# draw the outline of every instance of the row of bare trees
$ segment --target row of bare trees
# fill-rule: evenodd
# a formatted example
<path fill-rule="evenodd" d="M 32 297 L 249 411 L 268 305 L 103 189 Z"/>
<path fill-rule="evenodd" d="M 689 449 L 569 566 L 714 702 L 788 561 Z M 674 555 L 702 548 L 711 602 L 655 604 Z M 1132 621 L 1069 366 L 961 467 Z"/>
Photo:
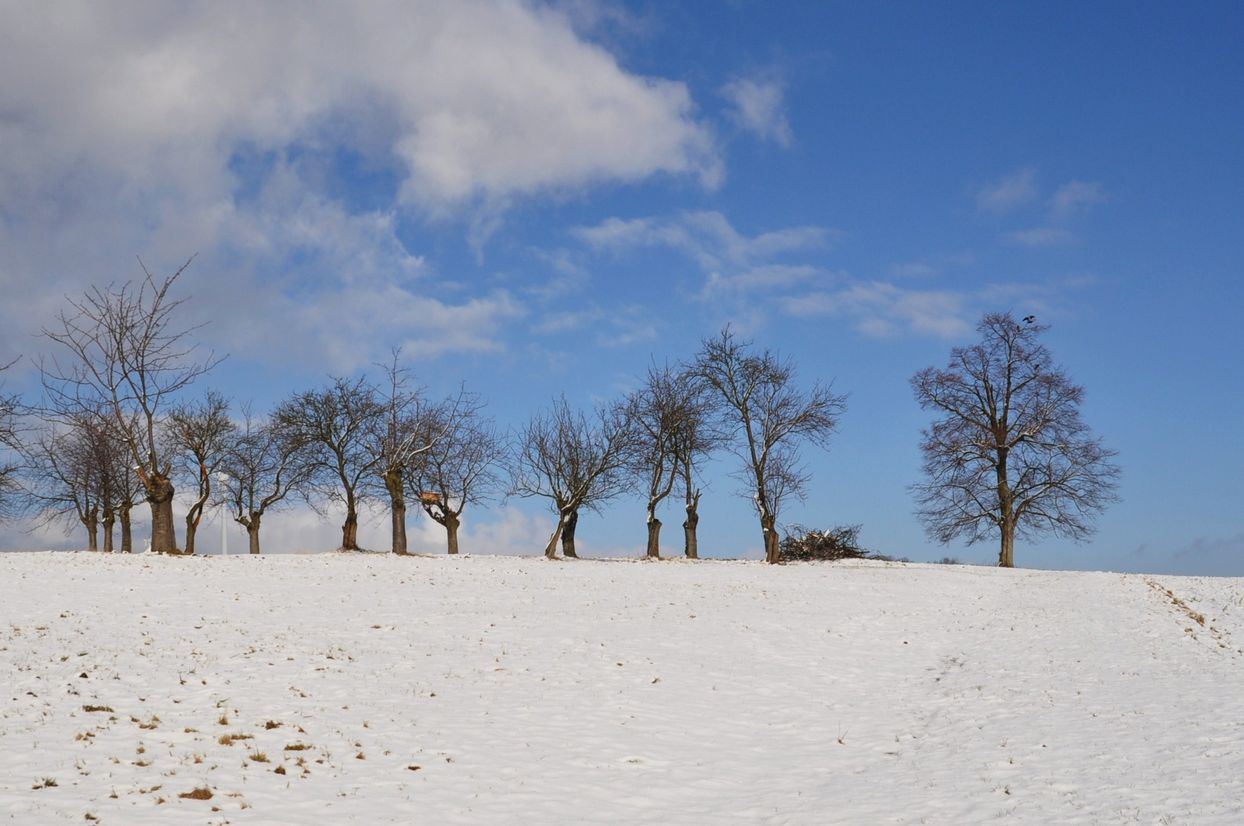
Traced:
<path fill-rule="evenodd" d="M 247 530 L 251 553 L 259 553 L 263 516 L 296 498 L 320 509 L 333 504 L 345 506 L 341 547 L 356 550 L 359 509 L 368 502 L 385 499 L 393 514 L 393 552 L 406 554 L 406 500 L 410 495 L 446 530 L 449 552 L 457 552 L 457 532 L 463 507 L 495 489 L 503 446 L 476 397 L 464 392 L 447 401 L 429 405 L 421 393 L 401 388 L 395 397 L 362 379 L 333 379 L 325 387 L 294 393 L 266 416 L 256 416 L 246 404 L 235 421 L 227 399 L 215 392 L 174 405 L 158 425 L 156 442 L 169 463 L 166 478 L 189 492 L 183 553 L 195 553 L 197 531 L 206 509 L 213 504 L 225 506 L 233 519 Z M 105 552 L 113 550 L 113 523 L 119 515 L 122 527 L 122 550 L 130 551 L 129 512 L 145 491 L 122 441 L 102 415 L 50 422 L 26 448 L 28 499 L 43 519 L 79 524 L 86 530 L 89 548 L 97 550 L 100 528 Z"/>
<path fill-rule="evenodd" d="M 212 497 L 229 504 L 235 520 L 247 528 L 252 551 L 258 552 L 262 517 L 296 495 L 315 505 L 342 503 L 346 510 L 342 548 L 357 549 L 358 506 L 383 490 L 393 510 L 394 552 L 406 553 L 405 501 L 412 489 L 429 515 L 446 527 L 450 549 L 455 549 L 462 508 L 492 482 L 498 441 L 477 397 L 463 392 L 450 402 L 429 404 L 394 356 L 382 389 L 360 379 L 335 379 L 326 387 L 294 394 L 266 417 L 256 417 L 244 406 L 240 423 L 231 417 L 228 400 L 214 392 L 195 400 L 187 388 L 222 360 L 189 341 L 195 329 L 177 325 L 176 314 L 184 299 L 172 298 L 172 289 L 191 261 L 169 277 L 157 280 L 145 267 L 139 282 L 93 288 L 69 305 L 43 333 L 57 348 L 39 364 L 45 396 L 34 415 L 44 423 L 39 435 L 23 444 L 17 437 L 19 406 L 15 398 L 0 398 L 0 446 L 5 457 L 20 451 L 26 471 L 25 503 L 44 519 L 77 522 L 87 530 L 89 547 L 96 548 L 99 527 L 103 529 L 105 550 L 112 550 L 113 522 L 121 520 L 122 550 L 131 550 L 130 511 L 141 497 L 151 508 L 151 551 L 180 553 L 173 513 L 175 484 L 189 484 L 193 498 L 186 515 L 185 552 L 194 553 L 197 528 Z M 0 507 L 13 502 L 19 466 L 0 466 Z"/>
<path fill-rule="evenodd" d="M 563 556 L 576 557 L 575 536 L 580 510 L 593 510 L 614 497 L 636 490 L 644 499 L 647 530 L 646 556 L 659 558 L 661 521 L 656 513 L 663 501 L 678 489 L 684 499 L 684 556 L 698 558 L 699 467 L 715 451 L 728 448 L 741 460 L 735 475 L 756 507 L 768 562 L 779 562 L 777 518 L 784 501 L 803 496 L 807 480 L 799 459 L 801 444 L 826 445 L 845 406 L 845 399 L 819 383 L 806 393 L 796 386 L 794 364 L 739 338 L 727 327 L 717 337 L 705 340 L 694 358 L 679 367 L 651 367 L 640 387 L 615 404 L 600 407 L 590 416 L 572 409 L 563 398 L 530 420 L 518 437 L 509 490 L 512 495 L 547 499 L 558 520 L 544 553 L 553 558 L 560 540 Z"/>
<path fill-rule="evenodd" d="M 630 492 L 644 499 L 647 557 L 660 557 L 661 505 L 675 494 L 684 502 L 684 555 L 696 559 L 702 467 L 712 454 L 728 450 L 739 460 L 733 474 L 755 509 L 768 562 L 780 561 L 779 519 L 784 503 L 804 495 L 808 479 L 799 456 L 806 446 L 827 447 L 847 402 L 824 383 L 801 389 L 792 360 L 738 338 L 728 326 L 680 365 L 652 365 L 632 393 L 586 412 L 559 398 L 511 434 L 503 434 L 485 414 L 484 400 L 464 390 L 445 400 L 430 400 L 394 351 L 376 381 L 364 376 L 332 378 L 323 386 L 293 393 L 264 416 L 244 404 L 236 412 L 221 394 L 190 395 L 189 387 L 222 360 L 189 341 L 193 330 L 175 322 L 180 301 L 170 294 L 189 261 L 170 277 L 158 280 L 145 268 L 139 282 L 92 289 L 61 312 L 44 334 L 58 348 L 40 363 L 44 401 L 33 409 L 0 393 L 0 516 L 20 501 L 45 520 L 81 525 L 92 549 L 113 550 L 113 528 L 119 524 L 121 550 L 132 550 L 131 510 L 144 499 L 151 507 L 151 551 L 180 553 L 173 513 L 174 485 L 182 486 L 186 509 L 184 553 L 194 553 L 198 527 L 209 504 L 223 504 L 248 533 L 251 553 L 258 553 L 264 515 L 293 500 L 344 510 L 341 548 L 357 550 L 360 508 L 381 503 L 391 515 L 392 552 L 407 554 L 407 513 L 410 502 L 445 529 L 448 552 L 456 553 L 464 508 L 504 496 L 544 499 L 557 519 L 544 553 L 575 558 L 579 515 Z M 1038 339 L 1045 326 L 994 313 L 981 320 L 981 343 L 953 349 L 947 368 L 922 370 L 911 380 L 918 402 L 939 415 L 922 439 L 925 480 L 913 487 L 929 534 L 942 542 L 1000 536 L 999 565 L 1013 565 L 1016 534 L 1049 532 L 1079 540 L 1091 533 L 1093 519 L 1114 497 L 1119 469 L 1079 417 L 1084 390 L 1071 382 Z M 23 420 L 41 422 L 30 434 L 21 433 Z"/>
<path fill-rule="evenodd" d="M 503 495 L 547 500 L 557 521 L 544 553 L 574 558 L 579 514 L 635 490 L 645 499 L 648 557 L 660 557 L 660 505 L 678 489 L 684 501 L 684 555 L 697 558 L 701 464 L 715 451 L 730 447 L 742 460 L 737 475 L 756 507 L 768 560 L 778 561 L 777 519 L 783 501 L 802 494 L 806 480 L 797 461 L 800 442 L 827 443 L 845 401 L 818 384 L 807 394 L 795 388 L 793 363 L 738 339 L 728 327 L 683 365 L 651 367 L 638 389 L 587 414 L 559 398 L 507 439 L 484 414 L 484 400 L 464 390 L 444 401 L 430 401 L 394 352 L 380 379 L 334 377 L 325 386 L 295 392 L 262 417 L 244 405 L 235 418 L 228 399 L 215 392 L 194 398 L 187 388 L 221 360 L 196 348 L 173 319 L 180 302 L 170 291 L 189 263 L 161 282 L 144 269 L 141 283 L 93 289 L 62 312 L 45 335 L 60 347 L 40 364 L 43 380 L 42 431 L 26 450 L 31 500 L 43 519 L 81 524 L 93 549 L 102 528 L 105 550 L 113 550 L 113 526 L 120 520 L 123 550 L 131 550 L 130 511 L 143 498 L 151 507 L 151 550 L 164 553 L 195 553 L 197 530 L 209 503 L 227 503 L 233 519 L 247 529 L 251 551 L 258 553 L 264 515 L 292 499 L 344 510 L 341 549 L 357 550 L 360 508 L 382 502 L 391 515 L 392 551 L 407 554 L 407 510 L 410 500 L 445 529 L 448 551 L 456 554 L 463 508 Z M 187 501 L 184 546 L 179 546 L 172 512 L 176 484 Z"/>

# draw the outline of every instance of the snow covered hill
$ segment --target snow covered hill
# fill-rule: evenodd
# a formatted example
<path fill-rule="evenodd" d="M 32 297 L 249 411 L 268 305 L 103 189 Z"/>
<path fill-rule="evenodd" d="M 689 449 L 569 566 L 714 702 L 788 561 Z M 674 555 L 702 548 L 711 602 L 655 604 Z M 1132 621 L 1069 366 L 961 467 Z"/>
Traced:
<path fill-rule="evenodd" d="M 567 823 L 973 823 L 1005 818 L 1027 823 L 1244 823 L 1244 581 L 876 563 L 770 566 L 748 562 L 559 562 L 501 557 L 400 558 L 372 555 L 172 558 L 0 553 L 0 823 L 190 824 Z"/>

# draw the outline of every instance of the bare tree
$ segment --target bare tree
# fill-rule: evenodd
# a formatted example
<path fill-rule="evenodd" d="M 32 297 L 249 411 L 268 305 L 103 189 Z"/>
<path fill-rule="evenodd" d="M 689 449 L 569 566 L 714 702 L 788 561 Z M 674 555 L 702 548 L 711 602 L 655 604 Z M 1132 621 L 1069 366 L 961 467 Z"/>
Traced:
<path fill-rule="evenodd" d="M 605 501 L 627 490 L 631 478 L 624 472 L 627 446 L 632 434 L 624 412 L 617 407 L 598 409 L 593 420 L 571 409 L 563 397 L 554 402 L 550 410 L 536 414 L 519 434 L 511 470 L 510 496 L 548 498 L 559 519 L 544 552 L 546 557 L 554 559 L 559 538 L 565 557 L 576 558 L 575 536 L 580 508 L 596 509 Z"/>
<path fill-rule="evenodd" d="M 136 284 L 91 288 L 82 298 L 69 300 L 69 310 L 59 313 L 54 330 L 44 329 L 44 335 L 64 348 L 65 360 L 54 355 L 40 364 L 45 388 L 57 417 L 92 414 L 98 411 L 121 438 L 150 505 L 152 551 L 176 554 L 177 546 L 173 512 L 172 460 L 158 438 L 165 410 L 179 392 L 220 361 L 210 354 L 200 359 L 187 339 L 192 330 L 175 327 L 175 315 L 183 300 L 173 300 L 169 291 L 191 262 L 187 261 L 171 276 L 160 282 L 143 266 L 143 279 Z"/>
<path fill-rule="evenodd" d="M 659 368 L 653 365 L 649 369 L 642 386 L 626 398 L 625 413 L 632 427 L 633 438 L 629 442 L 628 461 L 646 500 L 647 545 L 646 556 L 653 559 L 660 558 L 660 531 L 662 524 L 656 513 L 662 501 L 671 494 L 680 478 L 687 493 L 687 522 L 684 527 L 687 544 L 685 551 L 690 558 L 696 558 L 695 525 L 698 521 L 698 491 L 692 494 L 691 469 L 699 458 L 705 433 L 703 385 L 667 365 Z"/>
<path fill-rule="evenodd" d="M 94 451 L 90 443 L 91 433 L 86 428 L 49 424 L 26 447 L 25 452 L 29 476 L 28 481 L 29 507 L 40 525 L 60 522 L 66 524 L 66 530 L 76 522 L 86 530 L 88 551 L 97 551 L 100 513 L 98 470 L 93 461 Z"/>
<path fill-rule="evenodd" d="M 375 389 L 363 379 L 334 378 L 328 387 L 298 393 L 281 404 L 274 415 L 276 427 L 293 443 L 305 464 L 304 473 L 308 481 L 308 491 L 322 499 L 344 505 L 346 513 L 342 528 L 342 550 L 358 550 L 358 509 L 371 495 L 366 482 L 377 470 L 382 458 L 370 449 L 370 438 L 386 411 Z"/>
<path fill-rule="evenodd" d="M 999 566 L 1014 567 L 1014 536 L 1048 532 L 1078 541 L 1092 534 L 1092 519 L 1114 500 L 1119 470 L 1111 461 L 1116 454 L 1092 436 L 1079 415 L 1084 389 L 1072 383 L 1038 338 L 1048 327 L 1035 323 L 1031 315 L 1020 324 L 1008 313 L 987 314 L 979 324 L 980 344 L 954 348 L 946 369 L 925 368 L 911 379 L 916 398 L 923 409 L 935 411 L 941 417 L 921 433 L 925 481 L 913 486 L 921 518 L 931 536 L 944 544 L 962 536 L 971 544 L 997 531 L 1000 541 Z"/>
<path fill-rule="evenodd" d="M 483 417 L 484 401 L 477 395 L 461 392 L 457 398 L 445 401 L 430 411 L 428 426 L 430 437 L 428 448 L 419 458 L 416 477 L 421 505 L 430 518 L 445 528 L 449 555 L 459 553 L 458 533 L 465 505 L 481 503 L 496 493 L 501 484 L 498 472 L 505 456 L 505 447 L 492 422 Z"/>
<path fill-rule="evenodd" d="M 420 389 L 412 387 L 409 370 L 399 365 L 400 350 L 393 350 L 391 363 L 384 365 L 386 385 L 375 397 L 382 413 L 370 419 L 371 430 L 367 439 L 367 449 L 374 458 L 375 480 L 380 483 L 389 500 L 392 530 L 392 552 L 401 555 L 408 554 L 406 523 L 407 506 L 406 495 L 420 455 L 427 451 L 434 436 L 429 427 L 427 405 Z"/>
<path fill-rule="evenodd" d="M 77 458 L 93 470 L 92 474 L 96 487 L 95 497 L 100 509 L 100 525 L 103 537 L 103 552 L 114 552 L 114 530 L 119 517 L 122 522 L 122 552 L 132 552 L 132 538 L 129 515 L 135 499 L 135 476 L 129 465 L 129 453 L 121 437 L 110 427 L 108 418 L 97 415 L 82 416 L 78 426 L 84 440 L 78 445 L 85 451 Z"/>
<path fill-rule="evenodd" d="M 673 431 L 672 447 L 678 484 L 684 497 L 684 556 L 690 559 L 698 559 L 698 508 L 702 491 L 697 483 L 700 465 L 714 452 L 728 443 L 728 433 L 720 426 L 719 399 L 712 387 L 696 376 L 693 370 L 684 369 L 678 378 L 687 392 L 686 405 L 678 427 Z"/>
<path fill-rule="evenodd" d="M 145 492 L 140 480 L 131 469 L 125 468 L 124 483 L 120 489 L 116 507 L 120 529 L 121 553 L 133 553 L 132 510 L 138 503 Z"/>
<path fill-rule="evenodd" d="M 116 526 L 120 523 L 122 552 L 132 552 L 130 512 L 141 492 L 141 486 L 129 465 L 129 454 L 121 439 L 107 427 L 108 420 L 96 414 L 83 414 L 63 422 L 51 422 L 26 446 L 27 508 L 41 525 L 63 521 L 68 527 L 78 523 L 87 531 L 87 550 L 100 550 L 99 537 L 102 527 L 104 552 L 113 552 Z"/>
<path fill-rule="evenodd" d="M 750 490 L 762 529 L 766 561 L 780 563 L 780 539 L 776 526 L 782 504 L 789 496 L 802 497 L 807 480 L 799 464 L 799 446 L 802 441 L 826 447 L 846 404 L 845 396 L 834 394 L 828 386 L 817 383 L 806 394 L 795 387 L 795 364 L 768 350 L 755 353 L 750 342 L 738 341 L 727 326 L 718 337 L 704 340 L 693 371 L 719 394 L 725 410 L 728 429 L 736 438 L 736 452 L 745 464 L 738 474 Z"/>
<path fill-rule="evenodd" d="M 252 416 L 249 405 L 244 405 L 241 426 L 230 435 L 221 465 L 223 494 L 236 522 L 247 530 L 250 554 L 260 554 L 260 530 L 264 515 L 288 500 L 292 495 L 301 493 L 313 466 L 298 455 L 298 442 L 269 423 L 260 421 Z"/>
<path fill-rule="evenodd" d="M 9 516 L 18 509 L 20 489 L 18 475 L 22 465 L 21 459 L 23 448 L 19 432 L 19 419 L 24 408 L 19 396 L 0 393 L 0 519 Z M 15 360 L 0 366 L 1 374 L 14 364 Z"/>
<path fill-rule="evenodd" d="M 203 398 L 178 404 L 169 413 L 165 431 L 170 444 L 168 453 L 176 458 L 175 472 L 196 486 L 197 494 L 186 515 L 186 529 L 185 554 L 195 554 L 195 539 L 205 508 L 211 497 L 213 476 L 218 471 L 235 426 L 230 419 L 228 400 L 218 393 L 210 390 Z"/>

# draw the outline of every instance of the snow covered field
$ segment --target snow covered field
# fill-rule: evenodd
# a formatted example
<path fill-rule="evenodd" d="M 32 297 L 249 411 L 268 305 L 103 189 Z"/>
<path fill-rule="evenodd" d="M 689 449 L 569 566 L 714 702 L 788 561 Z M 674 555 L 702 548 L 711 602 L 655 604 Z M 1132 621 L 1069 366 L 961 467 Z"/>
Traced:
<path fill-rule="evenodd" d="M 0 824 L 521 823 L 972 823 L 1006 818 L 1029 823 L 1244 823 L 1244 580 L 859 563 L 770 567 L 755 562 L 553 562 L 505 557 L 405 558 L 367 555 L 171 558 L 0 553 Z"/>

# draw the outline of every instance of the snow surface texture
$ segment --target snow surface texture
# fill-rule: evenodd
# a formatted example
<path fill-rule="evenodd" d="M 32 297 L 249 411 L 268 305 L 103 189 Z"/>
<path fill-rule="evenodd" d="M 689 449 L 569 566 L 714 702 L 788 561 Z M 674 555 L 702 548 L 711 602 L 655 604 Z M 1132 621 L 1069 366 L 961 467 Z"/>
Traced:
<path fill-rule="evenodd" d="M 1007 818 L 1030 823 L 1243 823 L 1244 798 L 1244 580 L 852 563 L 773 567 L 749 562 L 563 562 L 495 557 L 431 558 L 343 555 L 187 559 L 44 553 L 0 555 L 0 821 L 25 824 L 626 823 L 975 823 Z"/>

